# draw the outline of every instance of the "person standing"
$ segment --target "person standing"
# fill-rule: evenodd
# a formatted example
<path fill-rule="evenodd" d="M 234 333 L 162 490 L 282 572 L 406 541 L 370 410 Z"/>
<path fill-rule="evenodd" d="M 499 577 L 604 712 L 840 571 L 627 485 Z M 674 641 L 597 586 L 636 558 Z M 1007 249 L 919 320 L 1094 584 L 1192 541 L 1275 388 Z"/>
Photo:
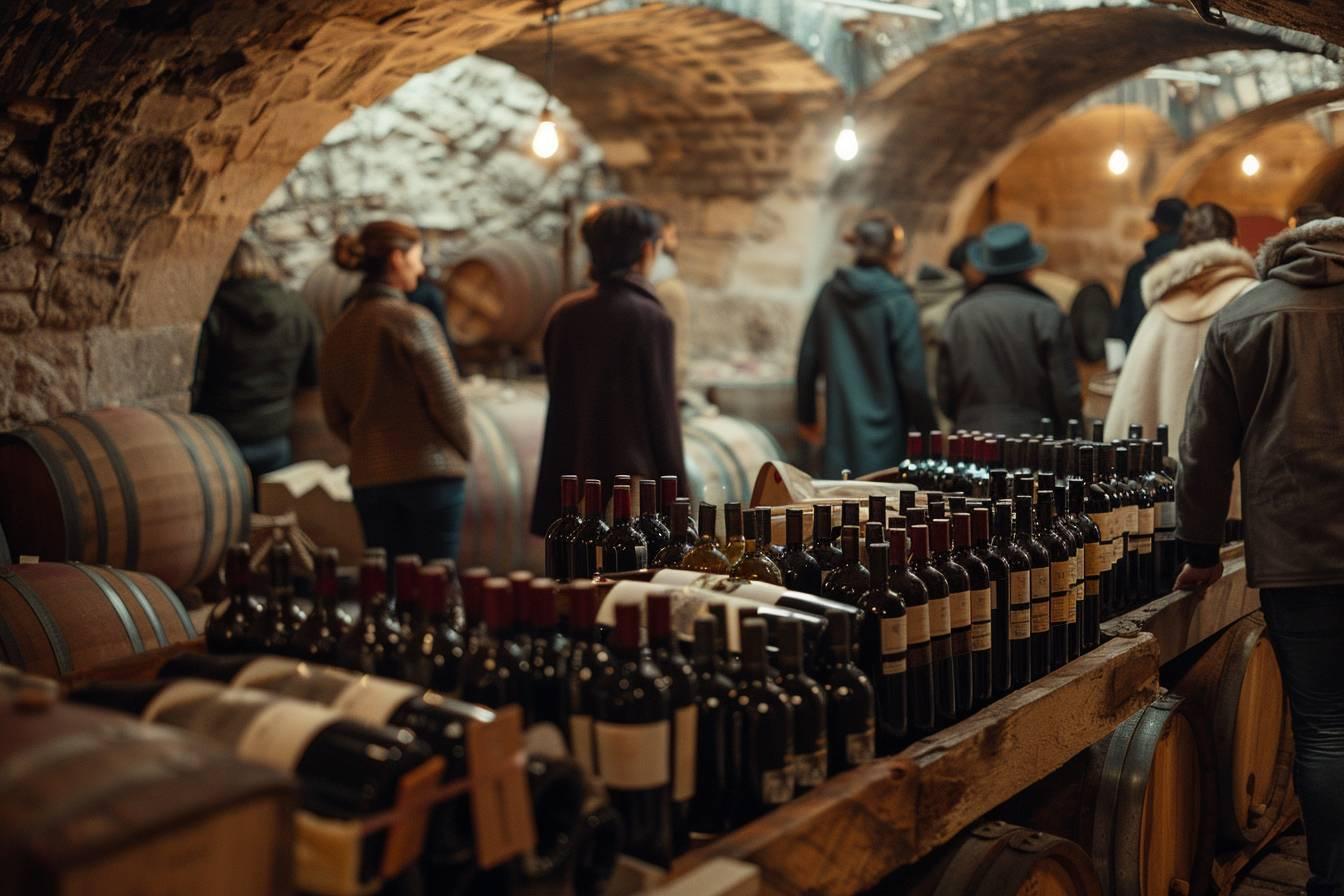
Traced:
<path fill-rule="evenodd" d="M 855 248 L 854 265 L 838 269 L 821 289 L 806 326 L 798 355 L 796 409 L 800 435 L 812 445 L 823 445 L 823 476 L 837 479 L 846 468 L 858 475 L 895 466 L 903 460 L 907 429 L 931 429 L 935 421 L 927 384 L 917 308 L 906 284 L 894 273 L 904 247 L 904 231 L 889 215 L 875 212 L 866 214 L 845 239 Z M 824 429 L 818 421 L 816 397 L 817 378 L 826 378 L 826 419 Z"/>
<path fill-rule="evenodd" d="M 1233 465 L 1240 461 L 1247 581 L 1257 589 L 1289 702 L 1296 749 L 1293 772 L 1306 830 L 1312 896 L 1344 895 L 1344 679 L 1338 672 L 1344 645 L 1344 460 L 1340 453 L 1344 373 L 1344 217 L 1312 222 L 1274 236 L 1262 247 L 1257 264 L 1263 281 L 1213 317 L 1196 367 L 1179 448 L 1181 464 L 1177 485 L 1178 536 L 1185 544 L 1188 562 L 1176 581 L 1177 589 L 1205 589 L 1223 573 L 1218 554 L 1233 485 Z"/>
<path fill-rule="evenodd" d="M 1189 207 L 1184 200 L 1174 197 L 1166 197 L 1157 202 L 1150 220 L 1158 233 L 1144 244 L 1144 257 L 1131 265 L 1127 271 L 1119 305 L 1111 321 L 1110 337 L 1123 340 L 1127 347 L 1131 344 L 1146 310 L 1142 294 L 1142 279 L 1149 269 L 1161 259 L 1178 248 L 1180 224 Z"/>
<path fill-rule="evenodd" d="M 544 330 L 543 355 L 549 396 L 531 525 L 531 532 L 540 536 L 561 512 L 559 486 L 563 474 L 602 480 L 605 501 L 610 499 L 615 475 L 630 474 L 637 480 L 675 474 L 687 488 L 676 387 L 674 325 L 647 278 L 657 255 L 661 227 L 655 213 L 630 199 L 611 199 L 589 207 L 580 230 L 590 256 L 591 288 L 563 297 L 553 308 Z"/>
<path fill-rule="evenodd" d="M 290 464 L 293 452 L 289 437 L 296 391 L 317 386 L 318 323 L 300 299 L 280 283 L 280 271 L 272 258 L 257 244 L 244 238 L 231 257 L 200 334 L 192 392 L 192 411 L 214 417 L 231 434 L 251 472 L 255 499 L 259 477 Z"/>
<path fill-rule="evenodd" d="M 362 271 L 364 278 L 346 310 L 329 329 L 321 354 L 320 379 L 325 416 L 330 429 L 350 447 L 350 481 L 367 546 L 385 548 L 390 556 L 415 553 L 427 558 L 456 558 L 465 499 L 465 483 L 472 447 L 465 402 L 441 327 L 429 311 L 406 300 L 423 272 L 421 237 L 415 226 L 384 219 L 367 224 L 357 236 L 343 235 L 337 242 L 334 257 L 343 268 Z"/>
<path fill-rule="evenodd" d="M 1038 431 L 1042 417 L 1052 419 L 1059 434 L 1069 418 L 1081 418 L 1081 388 L 1073 354 L 1073 338 L 1069 320 L 1053 299 L 1030 282 L 1029 273 L 1047 258 L 1046 248 L 1033 243 L 1029 229 L 1022 224 L 1009 222 L 992 226 L 970 247 L 969 258 L 986 279 L 952 308 L 943 324 L 938 363 L 938 396 L 941 407 L 958 428 L 1012 434 Z"/>

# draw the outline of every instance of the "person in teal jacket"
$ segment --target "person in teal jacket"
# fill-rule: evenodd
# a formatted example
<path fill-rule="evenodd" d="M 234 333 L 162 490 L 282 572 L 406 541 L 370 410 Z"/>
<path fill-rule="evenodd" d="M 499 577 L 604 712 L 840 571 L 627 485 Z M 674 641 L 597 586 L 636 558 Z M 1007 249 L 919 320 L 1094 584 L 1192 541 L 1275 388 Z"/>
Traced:
<path fill-rule="evenodd" d="M 837 479 L 846 468 L 855 476 L 898 465 L 905 457 L 906 431 L 934 429 L 934 415 L 928 388 L 917 306 L 906 284 L 893 272 L 904 246 L 904 231 L 885 213 L 866 213 L 845 240 L 855 247 L 855 264 L 839 269 L 821 289 L 805 329 L 798 357 L 796 412 L 801 436 L 813 445 L 824 444 L 822 476 Z M 818 376 L 826 378 L 826 418 L 824 428 L 818 421 L 816 390 Z"/>

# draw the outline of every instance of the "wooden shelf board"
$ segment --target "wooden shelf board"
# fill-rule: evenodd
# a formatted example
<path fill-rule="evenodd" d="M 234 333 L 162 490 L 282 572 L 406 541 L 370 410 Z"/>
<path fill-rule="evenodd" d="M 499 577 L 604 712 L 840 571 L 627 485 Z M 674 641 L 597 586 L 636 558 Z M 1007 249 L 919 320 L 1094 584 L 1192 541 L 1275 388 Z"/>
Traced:
<path fill-rule="evenodd" d="M 1057 671 L 1000 700 L 966 720 L 921 741 L 897 756 L 879 760 L 831 779 L 815 791 L 734 832 L 679 859 L 672 869 L 675 878 L 721 856 L 748 861 L 761 868 L 761 894 L 844 894 L 870 888 L 898 868 L 918 861 L 1014 794 L 1051 773 L 1152 701 L 1158 690 L 1158 643 L 1152 635 L 1140 632 L 1111 641 Z"/>

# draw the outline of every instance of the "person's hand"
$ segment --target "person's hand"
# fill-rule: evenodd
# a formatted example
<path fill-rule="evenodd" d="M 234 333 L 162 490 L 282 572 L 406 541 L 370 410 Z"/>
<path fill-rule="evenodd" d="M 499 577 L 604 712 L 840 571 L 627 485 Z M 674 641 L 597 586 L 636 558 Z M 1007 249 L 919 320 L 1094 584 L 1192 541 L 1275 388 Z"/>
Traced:
<path fill-rule="evenodd" d="M 823 433 L 820 425 L 815 423 L 813 424 L 798 424 L 798 432 L 801 438 L 808 444 L 815 447 L 821 445 L 823 440 Z"/>
<path fill-rule="evenodd" d="M 1175 590 L 1203 591 L 1218 581 L 1223 573 L 1223 566 L 1221 562 L 1209 567 L 1196 567 L 1186 564 L 1176 579 L 1174 586 Z"/>

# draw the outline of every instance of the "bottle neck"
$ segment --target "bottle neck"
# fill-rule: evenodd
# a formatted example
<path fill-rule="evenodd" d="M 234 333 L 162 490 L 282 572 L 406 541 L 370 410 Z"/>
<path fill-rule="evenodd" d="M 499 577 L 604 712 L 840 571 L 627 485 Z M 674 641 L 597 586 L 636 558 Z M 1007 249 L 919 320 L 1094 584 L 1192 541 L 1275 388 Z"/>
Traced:
<path fill-rule="evenodd" d="M 602 499 L 601 482 L 590 480 L 585 483 L 584 494 L 584 511 L 586 520 L 602 520 L 604 515 L 604 505 Z"/>
<path fill-rule="evenodd" d="M 803 545 L 803 519 L 801 510 L 788 510 L 786 514 L 786 548 L 790 551 L 802 550 Z"/>
<path fill-rule="evenodd" d="M 568 517 L 578 517 L 579 510 L 578 506 L 579 490 L 577 477 L 564 476 L 561 483 L 561 501 L 562 515 Z"/>
<path fill-rule="evenodd" d="M 815 505 L 814 511 L 812 539 L 815 546 L 822 547 L 829 547 L 832 542 L 832 518 L 830 506 L 824 505 Z"/>

